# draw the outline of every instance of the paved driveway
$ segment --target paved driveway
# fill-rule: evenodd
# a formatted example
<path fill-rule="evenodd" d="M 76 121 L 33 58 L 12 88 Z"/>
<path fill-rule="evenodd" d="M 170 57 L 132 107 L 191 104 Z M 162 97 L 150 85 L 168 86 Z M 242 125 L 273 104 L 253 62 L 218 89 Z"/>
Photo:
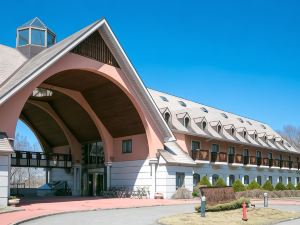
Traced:
<path fill-rule="evenodd" d="M 70 213 L 66 214 L 57 215 L 46 217 L 23 223 L 20 224 L 24 225 L 88 225 L 97 225 L 101 224 L 106 225 L 157 225 L 158 223 L 156 222 L 159 218 L 180 213 L 188 213 L 194 211 L 194 207 L 193 203 L 188 205 L 163 206 L 124 209 L 104 210 L 85 212 Z"/>

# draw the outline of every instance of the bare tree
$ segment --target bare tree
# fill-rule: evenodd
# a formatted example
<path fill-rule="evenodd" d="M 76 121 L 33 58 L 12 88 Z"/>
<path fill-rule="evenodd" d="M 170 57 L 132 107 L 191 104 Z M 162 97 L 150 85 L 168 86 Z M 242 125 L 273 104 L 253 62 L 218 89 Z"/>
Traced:
<path fill-rule="evenodd" d="M 279 131 L 280 135 L 285 139 L 292 145 L 295 146 L 299 151 L 300 149 L 300 127 L 298 127 L 291 125 L 286 125 L 288 126 L 284 126 L 282 131 Z"/>
<path fill-rule="evenodd" d="M 39 168 L 34 168 L 16 167 L 12 167 L 11 170 L 10 180 L 11 184 L 15 185 L 18 184 L 25 184 L 26 187 L 36 187 L 42 185 L 45 181 L 45 172 L 43 169 Z M 28 140 L 26 136 L 23 136 L 18 133 L 17 134 L 14 143 L 14 149 L 17 151 L 30 151 L 37 152 L 41 151 L 38 146 L 37 144 L 31 144 Z"/>

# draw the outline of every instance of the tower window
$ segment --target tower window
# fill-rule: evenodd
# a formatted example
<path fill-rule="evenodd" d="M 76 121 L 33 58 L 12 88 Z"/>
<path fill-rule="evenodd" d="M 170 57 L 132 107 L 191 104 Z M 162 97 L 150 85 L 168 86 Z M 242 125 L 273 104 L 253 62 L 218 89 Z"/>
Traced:
<path fill-rule="evenodd" d="M 29 44 L 29 29 L 22 29 L 24 30 L 19 30 L 18 33 L 19 34 L 18 37 L 18 46 L 21 46 Z"/>
<path fill-rule="evenodd" d="M 36 45 L 45 46 L 45 31 L 43 30 L 33 29 L 32 27 L 31 32 L 31 44 Z"/>

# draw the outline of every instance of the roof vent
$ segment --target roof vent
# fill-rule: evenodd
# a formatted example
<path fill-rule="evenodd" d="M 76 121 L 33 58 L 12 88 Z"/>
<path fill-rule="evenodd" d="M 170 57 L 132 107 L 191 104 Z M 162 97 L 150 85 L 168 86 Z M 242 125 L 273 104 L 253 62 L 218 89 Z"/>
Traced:
<path fill-rule="evenodd" d="M 18 27 L 17 29 L 17 33 L 16 46 L 18 50 L 28 58 L 30 58 L 36 55 L 42 51 L 46 48 L 50 47 L 55 44 L 56 39 L 56 35 L 47 27 L 45 25 L 39 18 L 35 17 L 35 18 Z"/>

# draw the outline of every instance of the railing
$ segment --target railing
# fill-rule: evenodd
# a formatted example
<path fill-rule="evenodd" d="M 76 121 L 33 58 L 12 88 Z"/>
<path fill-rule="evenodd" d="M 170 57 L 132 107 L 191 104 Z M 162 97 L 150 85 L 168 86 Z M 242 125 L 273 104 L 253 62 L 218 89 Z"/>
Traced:
<path fill-rule="evenodd" d="M 227 162 L 227 153 L 221 152 L 219 154 L 219 161 L 222 162 Z"/>
<path fill-rule="evenodd" d="M 262 158 L 260 157 L 256 157 L 256 162 L 257 166 L 260 166 L 262 163 Z"/>
<path fill-rule="evenodd" d="M 257 158 L 254 156 L 250 156 L 250 164 L 253 165 L 257 165 Z"/>
<path fill-rule="evenodd" d="M 230 164 L 234 163 L 235 159 L 234 161 L 235 155 L 233 154 L 228 154 L 228 163 L 232 163 Z"/>
<path fill-rule="evenodd" d="M 245 165 L 249 164 L 249 156 L 243 156 L 243 164 Z"/>
<path fill-rule="evenodd" d="M 72 166 L 72 156 L 68 154 L 46 154 L 38 152 L 15 151 L 11 156 L 11 166 L 18 167 L 46 167 L 67 168 L 71 168 Z"/>
<path fill-rule="evenodd" d="M 209 150 L 192 150 L 192 156 L 193 160 L 200 160 L 209 161 Z"/>
<path fill-rule="evenodd" d="M 242 155 L 238 154 L 236 154 L 235 161 L 235 163 L 242 164 L 243 163 L 243 159 Z"/>
<path fill-rule="evenodd" d="M 234 163 L 239 164 L 248 165 L 248 164 L 252 165 L 261 166 L 276 167 L 294 169 L 300 170 L 300 162 L 296 162 L 285 160 L 275 159 L 265 158 L 253 156 L 244 156 L 240 154 L 230 154 L 223 152 L 211 152 L 208 150 L 193 150 L 192 153 L 192 158 L 195 160 L 200 160 L 214 162 L 222 162 L 232 164 Z"/>
<path fill-rule="evenodd" d="M 211 152 L 211 160 L 209 161 L 214 162 L 216 162 L 218 157 L 218 153 L 216 152 Z"/>

